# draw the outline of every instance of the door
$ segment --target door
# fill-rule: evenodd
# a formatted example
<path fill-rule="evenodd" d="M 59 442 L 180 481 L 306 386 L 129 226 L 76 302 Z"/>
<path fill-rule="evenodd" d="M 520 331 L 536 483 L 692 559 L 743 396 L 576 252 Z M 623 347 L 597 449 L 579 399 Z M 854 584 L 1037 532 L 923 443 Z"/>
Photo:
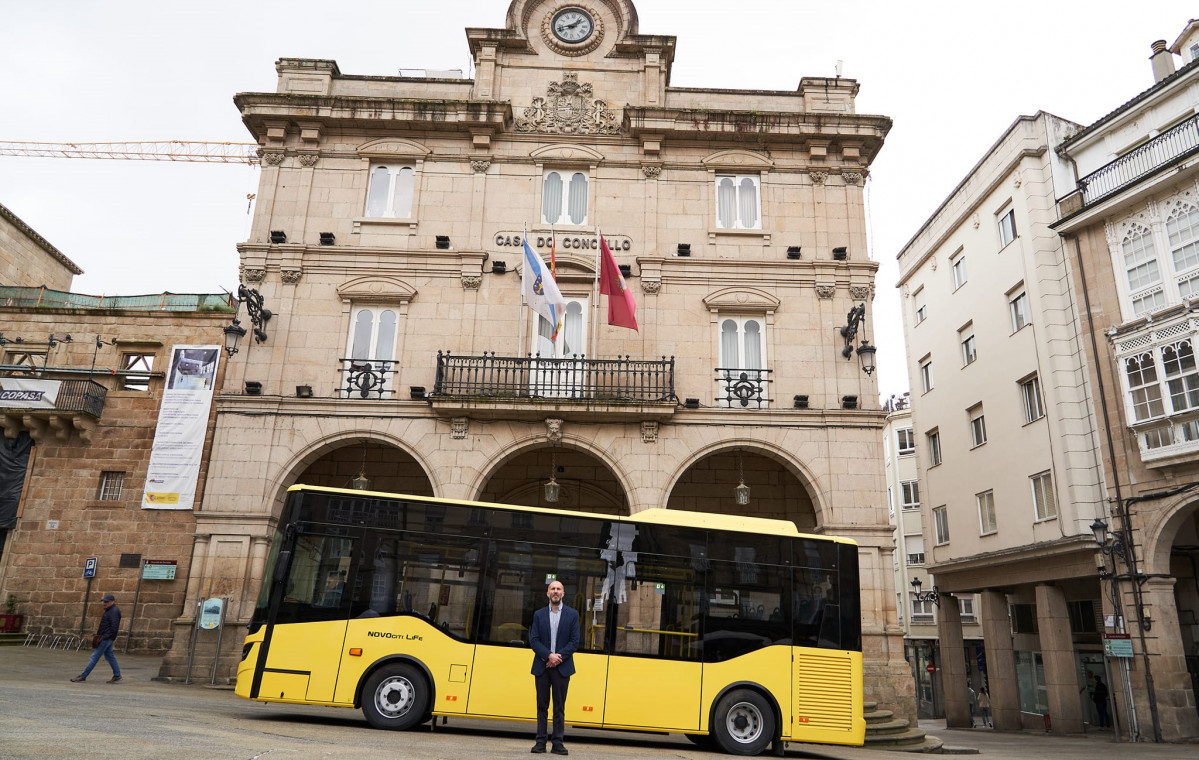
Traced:
<path fill-rule="evenodd" d="M 389 308 L 370 307 L 354 310 L 347 350 L 347 357 L 343 362 L 343 381 L 341 390 L 344 398 L 388 398 L 394 391 L 392 377 L 395 370 L 394 356 L 397 326 L 397 311 Z"/>
<path fill-rule="evenodd" d="M 530 395 L 537 397 L 572 398 L 582 398 L 586 393 L 586 380 L 584 366 L 588 298 L 567 298 L 562 327 L 555 337 L 554 328 L 544 317 L 538 315 L 536 321 L 536 331 L 532 341 L 534 357 L 530 377 Z"/>

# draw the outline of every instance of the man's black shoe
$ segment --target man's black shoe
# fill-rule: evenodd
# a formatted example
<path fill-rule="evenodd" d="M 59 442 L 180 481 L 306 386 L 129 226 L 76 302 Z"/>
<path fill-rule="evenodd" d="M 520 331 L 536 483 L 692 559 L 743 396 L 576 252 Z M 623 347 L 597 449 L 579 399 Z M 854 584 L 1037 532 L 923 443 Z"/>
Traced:
<path fill-rule="evenodd" d="M 531 753 L 538 753 L 538 754 L 546 752 L 546 745 L 543 743 L 536 743 L 530 750 Z"/>
<path fill-rule="evenodd" d="M 554 745 L 551 750 L 551 754 L 562 755 L 568 755 L 569 753 L 567 749 L 562 745 Z"/>

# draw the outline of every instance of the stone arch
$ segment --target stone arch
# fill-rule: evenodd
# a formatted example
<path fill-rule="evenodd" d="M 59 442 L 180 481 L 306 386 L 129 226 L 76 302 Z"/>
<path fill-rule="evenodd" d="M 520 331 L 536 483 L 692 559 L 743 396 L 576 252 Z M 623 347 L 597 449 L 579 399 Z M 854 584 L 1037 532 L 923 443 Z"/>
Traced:
<path fill-rule="evenodd" d="M 1190 491 L 1164 501 L 1151 513 L 1152 517 L 1146 521 L 1142 540 L 1143 562 L 1142 571 L 1149 574 L 1170 574 L 1171 550 L 1179 531 L 1187 521 L 1193 519 L 1199 507 L 1199 492 Z"/>
<path fill-rule="evenodd" d="M 364 143 L 357 148 L 357 153 L 364 158 L 404 158 L 414 160 L 422 160 L 432 153 L 432 149 L 420 143 L 409 140 L 394 138 L 383 138 Z"/>
<path fill-rule="evenodd" d="M 773 162 L 768 158 L 760 153 L 739 149 L 731 149 L 715 152 L 700 160 L 709 170 L 722 169 L 745 169 L 759 171 L 766 171 L 773 167 Z"/>
<path fill-rule="evenodd" d="M 626 515 L 630 507 L 630 478 L 628 473 L 608 456 L 606 450 L 598 446 L 593 442 L 564 432 L 561 441 L 549 442 L 544 433 L 530 434 L 510 441 L 503 450 L 490 458 L 488 466 L 480 470 L 468 491 L 477 500 L 486 500 L 484 496 L 493 480 L 503 468 L 523 455 L 533 453 L 554 447 L 584 454 L 592 458 L 610 474 L 624 499 L 623 510 Z M 528 493 L 542 485 L 541 479 L 535 479 L 511 493 Z"/>
<path fill-rule="evenodd" d="M 442 490 L 434 476 L 435 471 L 420 452 L 396 436 L 377 431 L 355 430 L 343 430 L 310 442 L 303 448 L 296 451 L 280 468 L 280 475 L 276 478 L 271 511 L 272 516 L 276 518 L 281 514 L 287 491 L 310 466 L 332 452 L 358 444 L 383 444 L 398 450 L 412 458 L 428 480 L 434 496 Z"/>
<path fill-rule="evenodd" d="M 816 479 L 813 473 L 800 461 L 784 448 L 770 441 L 732 438 L 714 442 L 693 451 L 688 458 L 680 461 L 665 483 L 660 508 L 669 508 L 668 503 L 684 475 L 709 456 L 739 451 L 759 455 L 778 463 L 799 482 L 811 503 L 816 521 L 816 530 L 820 530 L 828 521 L 828 507 L 820 490 L 815 485 Z"/>

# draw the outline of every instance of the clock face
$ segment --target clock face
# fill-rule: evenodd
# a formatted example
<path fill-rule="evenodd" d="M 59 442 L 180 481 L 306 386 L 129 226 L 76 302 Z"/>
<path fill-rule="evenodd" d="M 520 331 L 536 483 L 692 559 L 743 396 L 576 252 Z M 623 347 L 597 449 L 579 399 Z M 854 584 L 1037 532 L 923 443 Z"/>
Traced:
<path fill-rule="evenodd" d="M 555 13 L 552 22 L 552 30 L 554 35 L 564 43 L 577 44 L 584 42 L 591 36 L 595 28 L 594 19 L 586 12 L 577 8 L 567 8 Z"/>

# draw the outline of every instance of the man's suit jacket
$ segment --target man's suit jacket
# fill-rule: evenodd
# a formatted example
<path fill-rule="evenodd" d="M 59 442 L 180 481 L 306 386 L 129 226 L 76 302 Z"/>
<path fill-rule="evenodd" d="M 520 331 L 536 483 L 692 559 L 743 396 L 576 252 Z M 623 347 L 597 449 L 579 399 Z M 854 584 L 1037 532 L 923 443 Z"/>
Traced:
<path fill-rule="evenodd" d="M 564 659 L 557 667 L 560 674 L 566 677 L 572 676 L 575 672 L 573 657 L 579 646 L 579 614 L 573 609 L 562 604 L 556 641 L 558 654 Z M 532 675 L 541 675 L 545 673 L 550 652 L 551 631 L 548 605 L 535 612 L 530 630 L 529 643 L 535 654 L 531 670 Z"/>

